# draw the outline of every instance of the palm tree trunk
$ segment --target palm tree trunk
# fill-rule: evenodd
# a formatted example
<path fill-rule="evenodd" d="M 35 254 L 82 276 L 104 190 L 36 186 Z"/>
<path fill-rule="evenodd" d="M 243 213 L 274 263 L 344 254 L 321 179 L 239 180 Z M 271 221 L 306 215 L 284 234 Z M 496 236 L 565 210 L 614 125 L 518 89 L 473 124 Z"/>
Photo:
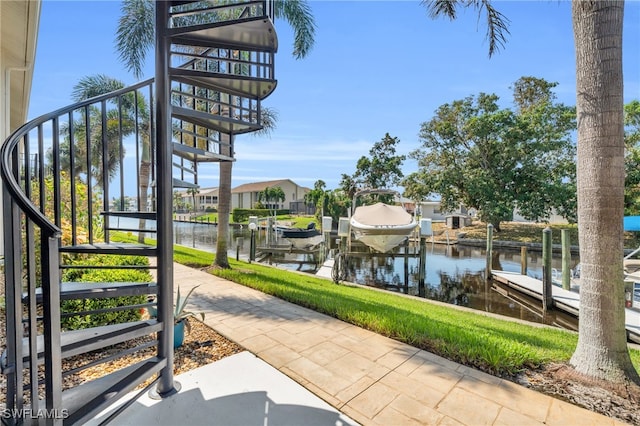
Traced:
<path fill-rule="evenodd" d="M 148 191 L 150 182 L 151 162 L 151 136 L 149 133 L 149 128 L 145 126 L 142 136 L 142 143 L 140 161 L 140 167 L 138 173 L 138 183 L 139 211 L 147 211 L 148 195 Z M 145 234 L 144 232 L 138 232 L 138 243 L 144 244 Z M 146 225 L 145 219 L 139 219 L 139 229 L 145 229 Z"/>
<path fill-rule="evenodd" d="M 148 191 L 150 178 L 150 168 L 151 164 L 149 160 L 145 161 L 143 159 L 140 166 L 139 173 L 139 208 L 142 212 L 147 210 L 148 195 Z M 144 232 L 138 232 L 138 243 L 144 244 L 145 234 Z M 146 225 L 146 219 L 139 219 L 139 229 L 145 229 Z"/>
<path fill-rule="evenodd" d="M 229 222 L 231 207 L 231 194 L 232 164 L 234 163 L 230 162 L 220 162 L 218 198 L 218 216 L 217 235 L 216 254 L 214 262 L 214 266 L 227 269 L 230 268 L 227 254 L 228 248 Z M 231 144 L 233 136 L 225 134 L 221 134 L 222 152 L 225 155 L 231 155 L 232 148 Z"/>
<path fill-rule="evenodd" d="M 577 154 L 578 218 L 581 270 L 579 338 L 577 347 L 570 362 L 577 372 L 611 382 L 622 383 L 629 379 L 639 382 L 640 380 L 631 363 L 626 341 L 624 303 L 623 260 L 624 153 L 622 52 L 623 2 L 615 0 L 591 2 L 574 0 L 572 8 L 576 53 L 578 140 Z"/>

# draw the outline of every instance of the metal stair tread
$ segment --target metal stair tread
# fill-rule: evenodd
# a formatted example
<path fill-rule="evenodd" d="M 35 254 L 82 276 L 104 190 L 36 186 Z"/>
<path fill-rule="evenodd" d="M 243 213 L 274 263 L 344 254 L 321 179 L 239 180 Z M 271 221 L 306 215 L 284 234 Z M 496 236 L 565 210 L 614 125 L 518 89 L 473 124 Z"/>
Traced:
<path fill-rule="evenodd" d="M 241 96 L 249 96 L 260 99 L 268 97 L 275 89 L 278 81 L 274 79 L 265 79 L 247 76 L 228 74 L 218 74 L 211 72 L 178 68 L 170 68 L 170 74 L 173 80 L 179 82 L 198 87 L 202 87 L 227 92 Z"/>
<path fill-rule="evenodd" d="M 157 253 L 157 247 L 142 244 L 128 243 L 112 242 L 110 243 L 81 244 L 60 247 L 60 251 L 67 253 L 83 253 L 106 254 L 138 255 L 145 256 L 155 256 Z"/>
<path fill-rule="evenodd" d="M 152 357 L 104 376 L 71 388 L 62 392 L 62 407 L 68 410 L 69 416 L 64 423 L 77 424 L 84 423 L 92 418 L 98 413 L 118 399 L 131 391 L 140 383 L 151 377 L 166 366 L 166 360 L 158 357 Z"/>
<path fill-rule="evenodd" d="M 60 285 L 60 300 L 89 299 L 154 294 L 157 294 L 157 284 L 154 282 L 62 282 Z M 37 303 L 41 303 L 42 299 L 42 287 L 36 289 L 35 295 Z M 28 301 L 29 296 L 28 293 L 23 293 L 23 301 Z"/>
<path fill-rule="evenodd" d="M 163 325 L 155 319 L 151 319 L 132 322 L 115 324 L 90 328 L 62 332 L 60 339 L 62 354 L 62 359 L 89 352 L 136 338 L 148 335 L 161 330 Z M 43 362 L 44 350 L 44 335 L 37 335 L 37 341 L 38 363 Z M 29 341 L 27 336 L 23 340 L 23 360 L 28 363 L 29 351 Z"/>
<path fill-rule="evenodd" d="M 181 180 L 177 178 L 173 178 L 173 184 L 172 184 L 174 188 L 199 188 L 199 185 L 189 182 Z"/>
<path fill-rule="evenodd" d="M 237 119 L 230 118 L 217 115 L 213 115 L 203 112 L 177 106 L 172 106 L 172 117 L 186 121 L 207 128 L 230 134 L 239 134 L 259 130 L 263 127 L 255 123 L 252 123 Z"/>
<path fill-rule="evenodd" d="M 273 23 L 269 18 L 262 16 L 238 20 L 234 20 L 183 27 L 172 28 L 168 30 L 171 40 L 176 43 L 207 47 L 214 46 L 225 48 L 234 48 L 240 50 L 252 50 L 278 52 L 278 41 Z"/>
<path fill-rule="evenodd" d="M 173 144 L 173 154 L 174 154 L 187 160 L 197 162 L 211 162 L 232 161 L 236 160 L 232 157 L 226 156 L 186 145 L 175 142 Z"/>

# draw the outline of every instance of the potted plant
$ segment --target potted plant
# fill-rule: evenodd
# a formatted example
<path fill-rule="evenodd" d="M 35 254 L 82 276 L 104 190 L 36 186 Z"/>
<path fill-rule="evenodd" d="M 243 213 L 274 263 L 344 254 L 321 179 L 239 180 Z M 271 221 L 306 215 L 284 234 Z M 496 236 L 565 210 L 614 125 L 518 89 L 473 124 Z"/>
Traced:
<path fill-rule="evenodd" d="M 189 298 L 195 289 L 200 286 L 195 286 L 188 292 L 186 296 L 182 297 L 180 292 L 180 288 L 177 289 L 177 297 L 174 309 L 174 349 L 182 346 L 184 339 L 184 332 L 186 326 L 187 332 L 191 331 L 188 319 L 190 317 L 195 317 L 197 314 L 193 312 L 185 310 Z M 205 314 L 201 312 L 199 314 L 204 321 Z"/>

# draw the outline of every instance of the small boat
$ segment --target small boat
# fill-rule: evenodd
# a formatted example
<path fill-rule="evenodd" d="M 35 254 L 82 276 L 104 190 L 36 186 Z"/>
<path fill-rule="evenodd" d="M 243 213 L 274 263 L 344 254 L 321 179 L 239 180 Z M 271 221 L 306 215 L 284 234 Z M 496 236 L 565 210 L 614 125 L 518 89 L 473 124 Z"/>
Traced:
<path fill-rule="evenodd" d="M 403 206 L 394 205 L 378 202 L 372 205 L 357 206 L 356 200 L 358 196 L 366 194 L 393 194 L 399 197 L 397 191 L 381 190 L 366 190 L 358 192 L 355 196 L 353 204 L 356 208 L 350 219 L 350 225 L 354 238 L 373 249 L 385 253 L 391 250 L 405 241 L 418 225 L 414 217 L 405 210 Z"/>
<path fill-rule="evenodd" d="M 306 229 L 300 228 L 279 228 L 279 231 L 282 237 L 291 243 L 294 248 L 309 250 L 316 247 L 323 242 L 324 239 L 322 235 L 315 227 L 315 222 L 310 222 Z"/>

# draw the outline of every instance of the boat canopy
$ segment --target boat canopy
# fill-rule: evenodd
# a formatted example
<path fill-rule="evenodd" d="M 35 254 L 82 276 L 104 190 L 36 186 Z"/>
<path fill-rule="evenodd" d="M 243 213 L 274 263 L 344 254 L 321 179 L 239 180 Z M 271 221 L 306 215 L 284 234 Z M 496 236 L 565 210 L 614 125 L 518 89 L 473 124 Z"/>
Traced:
<path fill-rule="evenodd" d="M 623 221 L 624 231 L 640 231 L 640 216 L 624 216 Z"/>
<path fill-rule="evenodd" d="M 413 218 L 412 218 L 411 214 L 407 213 L 402 206 L 392 206 L 379 202 L 375 204 L 366 206 L 359 206 L 352 217 L 358 222 L 365 225 L 385 225 L 389 226 L 406 225 L 411 223 Z"/>

